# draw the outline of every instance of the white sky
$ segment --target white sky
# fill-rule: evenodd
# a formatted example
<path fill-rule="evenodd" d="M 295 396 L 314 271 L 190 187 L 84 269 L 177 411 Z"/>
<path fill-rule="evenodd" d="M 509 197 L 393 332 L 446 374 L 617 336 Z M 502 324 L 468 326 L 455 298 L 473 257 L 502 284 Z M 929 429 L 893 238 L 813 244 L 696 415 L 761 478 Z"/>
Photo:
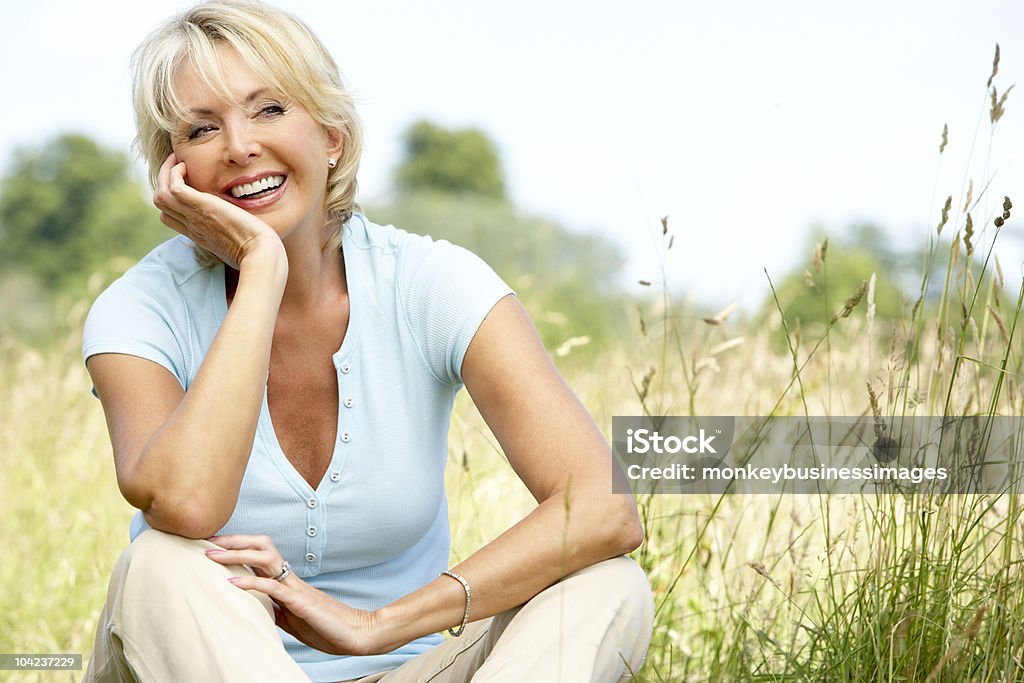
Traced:
<path fill-rule="evenodd" d="M 1011 93 L 988 159 L 992 198 L 987 218 L 1008 193 L 1021 210 L 1001 236 L 1004 271 L 1016 273 L 1024 250 L 1024 91 L 1024 4 L 1013 0 L 809 2 L 525 1 L 496 3 L 447 0 L 432 3 L 390 0 L 324 2 L 281 0 L 277 4 L 305 19 L 329 47 L 358 99 L 368 138 L 360 179 L 362 200 L 385 196 L 400 149 L 400 134 L 411 121 L 423 116 L 448 126 L 479 126 L 499 144 L 511 194 L 520 207 L 617 240 L 628 259 L 626 283 L 660 279 L 657 255 L 660 216 L 668 214 L 677 237 L 667 265 L 671 284 L 709 303 L 759 302 L 766 289 L 762 266 L 776 276 L 810 256 L 799 251 L 812 224 L 821 223 L 836 237 L 854 221 L 874 221 L 888 230 L 895 244 L 906 245 L 934 225 L 944 196 L 961 197 L 972 139 L 981 122 L 970 173 L 979 187 L 990 139 L 984 89 L 996 41 L 1003 48 L 997 87 L 1023 83 Z M 16 145 L 35 144 L 67 129 L 84 132 L 127 152 L 133 132 L 128 91 L 127 56 L 158 21 L 189 2 L 3 0 L 0 28 L 3 91 L 7 96 L 0 133 L 0 161 L 5 167 Z M 940 169 L 937 150 L 943 123 L 950 126 L 950 141 Z"/>

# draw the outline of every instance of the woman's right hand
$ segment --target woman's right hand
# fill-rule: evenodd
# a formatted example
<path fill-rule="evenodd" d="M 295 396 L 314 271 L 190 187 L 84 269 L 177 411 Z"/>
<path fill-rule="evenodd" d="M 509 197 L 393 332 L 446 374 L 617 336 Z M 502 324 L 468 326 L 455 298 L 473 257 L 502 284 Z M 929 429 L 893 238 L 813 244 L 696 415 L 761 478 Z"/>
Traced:
<path fill-rule="evenodd" d="M 185 182 L 186 166 L 172 152 L 160 168 L 153 203 L 161 211 L 160 220 L 166 225 L 214 254 L 230 267 L 238 269 L 245 257 L 259 247 L 270 245 L 283 249 L 280 237 L 267 223 L 246 211 L 217 196 L 194 189 Z"/>

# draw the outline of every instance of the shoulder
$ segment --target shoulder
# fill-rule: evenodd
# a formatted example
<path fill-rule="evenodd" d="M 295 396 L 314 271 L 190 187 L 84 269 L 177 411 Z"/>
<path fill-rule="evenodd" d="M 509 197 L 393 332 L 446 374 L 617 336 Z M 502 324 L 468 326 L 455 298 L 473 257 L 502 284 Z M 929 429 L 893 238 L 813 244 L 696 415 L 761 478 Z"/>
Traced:
<path fill-rule="evenodd" d="M 214 276 L 221 270 L 206 268 L 196 261 L 192 241 L 180 236 L 165 242 L 155 248 L 105 289 L 94 302 L 86 322 L 86 336 L 109 336 L 123 328 L 131 328 L 138 332 L 144 327 L 168 327 L 174 330 L 188 325 L 189 309 L 200 309 L 206 306 L 211 285 L 215 284 Z"/>
<path fill-rule="evenodd" d="M 382 225 L 370 221 L 365 215 L 356 213 L 345 226 L 343 240 L 344 247 L 376 252 L 383 256 L 390 256 L 404 262 L 421 254 L 435 242 L 431 237 L 410 232 L 390 224 Z"/>
<path fill-rule="evenodd" d="M 83 331 L 83 355 L 85 359 L 100 353 L 119 353 L 138 356 L 157 362 L 175 374 L 183 386 L 187 385 L 190 368 L 188 338 L 193 329 L 195 316 L 187 300 L 193 300 L 193 308 L 200 308 L 212 278 L 212 271 L 196 263 L 190 240 L 178 236 L 158 246 L 108 287 L 94 302 L 86 319 Z"/>
<path fill-rule="evenodd" d="M 498 300 L 514 292 L 491 267 L 471 251 L 442 239 L 436 240 L 429 236 L 416 234 L 391 226 L 379 226 L 358 215 L 348 224 L 352 229 L 352 244 L 360 248 L 374 249 L 391 256 L 397 306 L 405 327 L 414 340 L 425 363 L 434 377 L 446 384 L 460 382 L 463 356 L 479 325 Z M 350 233 L 346 232 L 344 239 L 349 239 Z"/>
<path fill-rule="evenodd" d="M 179 291 L 197 277 L 202 279 L 210 277 L 210 270 L 200 265 L 195 258 L 192 241 L 179 236 L 160 244 L 108 286 L 100 295 L 94 304 L 94 308 L 106 300 L 114 297 L 121 298 L 131 295 L 155 297 L 162 300 L 169 301 L 180 297 Z"/>
<path fill-rule="evenodd" d="M 142 285 L 156 281 L 179 288 L 183 286 L 195 277 L 209 274 L 211 270 L 199 264 L 195 257 L 193 242 L 182 236 L 177 236 L 157 246 L 137 263 L 124 273 L 121 280 Z"/>

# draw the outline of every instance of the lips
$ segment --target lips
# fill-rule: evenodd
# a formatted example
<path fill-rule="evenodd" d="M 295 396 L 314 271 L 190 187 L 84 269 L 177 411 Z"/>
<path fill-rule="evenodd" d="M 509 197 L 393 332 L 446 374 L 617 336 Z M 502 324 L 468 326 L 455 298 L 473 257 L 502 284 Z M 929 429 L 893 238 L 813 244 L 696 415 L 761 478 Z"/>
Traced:
<path fill-rule="evenodd" d="M 284 183 L 285 175 L 271 175 L 262 178 L 251 183 L 247 183 L 233 186 L 229 191 L 235 198 L 249 198 L 277 187 Z"/>
<path fill-rule="evenodd" d="M 247 210 L 256 210 L 274 203 L 282 196 L 287 185 L 287 175 L 275 172 L 268 172 L 236 179 L 222 191 L 222 196 L 230 202 Z"/>

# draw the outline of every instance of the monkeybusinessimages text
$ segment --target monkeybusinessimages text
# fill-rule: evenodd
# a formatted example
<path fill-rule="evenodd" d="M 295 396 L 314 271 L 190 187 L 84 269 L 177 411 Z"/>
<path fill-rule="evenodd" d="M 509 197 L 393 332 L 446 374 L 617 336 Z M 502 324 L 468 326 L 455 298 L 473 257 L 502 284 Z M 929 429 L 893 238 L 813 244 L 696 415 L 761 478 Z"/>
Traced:
<path fill-rule="evenodd" d="M 718 462 L 708 465 L 659 461 L 659 466 L 650 466 L 634 463 L 626 466 L 626 475 L 630 480 L 725 481 L 739 480 L 764 482 L 775 484 L 786 481 L 827 481 L 904 482 L 917 484 L 927 481 L 945 481 L 949 476 L 948 468 L 942 467 L 909 467 L 877 464 L 861 467 L 840 467 L 821 464 L 814 466 L 795 466 L 788 464 L 769 466 L 756 466 L 750 463 L 739 466 L 726 466 Z M 626 429 L 626 452 L 631 455 L 701 455 L 705 461 L 719 455 L 715 442 L 717 436 L 700 429 L 697 433 L 681 437 L 676 435 L 663 436 L 655 430 L 643 429 Z"/>

